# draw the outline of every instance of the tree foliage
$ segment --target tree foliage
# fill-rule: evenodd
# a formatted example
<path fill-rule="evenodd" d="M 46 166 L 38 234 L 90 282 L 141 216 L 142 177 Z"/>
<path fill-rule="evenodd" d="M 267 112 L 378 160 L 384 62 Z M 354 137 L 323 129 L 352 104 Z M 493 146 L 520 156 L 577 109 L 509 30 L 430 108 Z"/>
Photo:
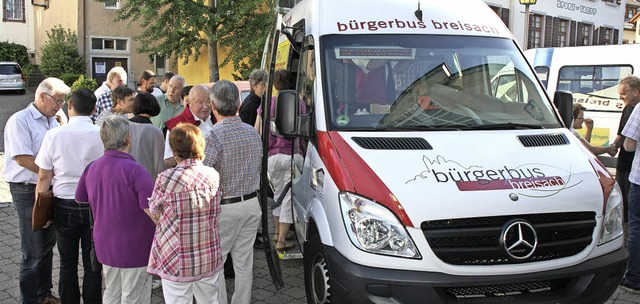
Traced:
<path fill-rule="evenodd" d="M 0 61 L 17 62 L 22 68 L 25 73 L 29 75 L 28 71 L 31 71 L 31 66 L 28 52 L 26 46 L 6 41 L 4 42 L 0 42 Z"/>
<path fill-rule="evenodd" d="M 72 92 L 77 90 L 78 89 L 83 88 L 87 89 L 91 91 L 95 91 L 96 90 L 98 86 L 97 82 L 93 79 L 88 79 L 83 76 L 85 75 L 80 75 L 78 79 L 72 84 L 71 89 Z"/>
<path fill-rule="evenodd" d="M 67 73 L 78 74 L 84 74 L 85 70 L 85 64 L 84 57 L 79 55 L 77 47 L 77 34 L 69 29 L 65 29 L 60 25 L 56 25 L 51 31 L 47 31 L 48 40 L 41 48 L 42 57 L 41 55 L 40 69 L 45 76 L 50 77 L 59 77 L 63 74 Z"/>
<path fill-rule="evenodd" d="M 212 66 L 210 73 L 210 81 L 218 81 L 218 68 L 231 63 L 239 74 L 236 78 L 246 78 L 252 69 L 259 68 L 264 43 L 271 26 L 273 18 L 272 9 L 274 0 L 214 0 L 210 3 L 204 0 L 127 0 L 118 12 L 116 21 L 130 21 L 130 26 L 140 24 L 141 32 L 133 38 L 141 44 L 137 51 L 151 56 L 158 55 L 168 56 L 175 55 L 174 59 L 182 59 L 187 63 L 192 55 L 196 62 L 201 55 L 202 46 L 220 46 L 228 55 L 223 61 L 219 62 L 216 52 L 209 52 L 209 61 L 220 64 Z M 95 0 L 101 2 L 113 0 Z"/>

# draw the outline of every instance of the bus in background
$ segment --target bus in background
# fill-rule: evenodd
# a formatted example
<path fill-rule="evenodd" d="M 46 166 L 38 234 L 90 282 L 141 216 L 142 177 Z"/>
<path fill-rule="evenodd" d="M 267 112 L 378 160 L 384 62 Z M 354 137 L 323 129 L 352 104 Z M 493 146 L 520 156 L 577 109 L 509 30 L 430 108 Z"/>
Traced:
<path fill-rule="evenodd" d="M 619 99 L 618 88 L 618 81 L 627 76 L 639 73 L 640 60 L 637 55 L 640 51 L 640 45 L 607 45 L 601 46 L 566 47 L 530 49 L 525 52 L 525 56 L 535 71 L 538 77 L 550 96 L 559 90 L 572 92 L 574 101 L 586 107 L 585 116 L 594 119 L 594 128 L 591 141 L 593 146 L 608 146 L 616 137 L 620 118 L 624 103 Z M 600 157 L 607 167 L 615 167 L 615 158 L 607 156 Z"/>

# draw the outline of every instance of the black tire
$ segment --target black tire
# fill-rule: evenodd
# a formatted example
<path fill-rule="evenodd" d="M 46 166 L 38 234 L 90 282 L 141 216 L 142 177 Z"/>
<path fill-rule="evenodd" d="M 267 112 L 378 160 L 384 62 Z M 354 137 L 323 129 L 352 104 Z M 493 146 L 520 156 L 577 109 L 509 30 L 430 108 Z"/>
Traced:
<path fill-rule="evenodd" d="M 304 256 L 304 270 L 305 288 L 308 304 L 327 304 L 331 303 L 330 291 L 330 271 L 322 245 L 318 234 L 313 234 L 305 245 Z"/>
<path fill-rule="evenodd" d="M 24 95 L 26 92 L 26 90 L 18 90 L 18 94 L 20 95 Z"/>

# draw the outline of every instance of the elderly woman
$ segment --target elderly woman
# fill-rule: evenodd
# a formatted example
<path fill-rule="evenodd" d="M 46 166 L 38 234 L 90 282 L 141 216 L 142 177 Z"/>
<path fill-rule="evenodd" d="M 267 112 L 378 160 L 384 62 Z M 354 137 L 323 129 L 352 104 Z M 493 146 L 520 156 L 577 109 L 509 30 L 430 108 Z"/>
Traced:
<path fill-rule="evenodd" d="M 264 95 L 267 85 L 267 81 L 268 76 L 267 72 L 261 69 L 256 70 L 252 71 L 249 77 L 250 87 L 250 93 L 245 99 L 242 103 L 239 111 L 241 120 L 249 125 L 254 126 L 256 122 L 257 115 L 257 110 L 260 106 L 262 102 L 262 96 Z"/>
<path fill-rule="evenodd" d="M 271 133 L 269 135 L 268 168 L 269 177 L 274 193 L 274 199 L 279 199 L 282 195 L 286 186 L 291 180 L 291 158 L 292 151 L 295 151 L 294 161 L 301 166 L 300 145 L 293 145 L 295 140 Z M 287 237 L 290 227 L 293 222 L 291 204 L 291 193 L 287 190 L 280 205 L 273 209 L 273 213 L 275 236 L 271 239 L 275 244 L 275 250 L 282 251 L 294 247 L 296 243 L 287 239 Z M 287 70 L 275 70 L 273 84 L 278 91 L 295 89 L 295 78 L 292 73 Z M 256 129 L 261 133 L 261 116 L 262 108 L 258 108 L 258 118 L 255 125 Z M 275 96 L 271 104 L 271 118 L 275 113 Z"/>
<path fill-rule="evenodd" d="M 107 116 L 100 130 L 100 136 L 104 146 L 104 155 L 87 166 L 80 178 L 75 194 L 75 200 L 79 202 L 89 202 L 94 218 L 93 235 L 96 255 L 99 262 L 103 264 L 103 272 L 106 289 L 103 294 L 103 303 L 150 303 L 151 291 L 151 277 L 146 271 L 155 225 L 149 215 L 148 199 L 151 195 L 153 188 L 153 178 L 128 152 L 130 147 L 130 127 L 127 119 L 118 115 Z"/>
<path fill-rule="evenodd" d="M 180 123 L 170 131 L 169 142 L 178 166 L 166 170 L 158 176 L 153 193 L 149 201 L 152 216 L 158 221 L 147 271 L 162 278 L 164 300 L 168 303 L 191 303 L 194 297 L 198 303 L 218 303 L 218 276 L 223 265 L 218 232 L 218 219 L 220 212 L 219 175 L 216 170 L 203 164 L 205 141 L 200 129 L 192 124 Z"/>
<path fill-rule="evenodd" d="M 129 152 L 135 159 L 139 163 L 151 174 L 155 180 L 158 174 L 164 170 L 164 137 L 162 131 L 151 122 L 150 118 L 160 114 L 160 106 L 155 96 L 150 93 L 141 92 L 137 94 L 133 102 L 133 113 L 135 116 L 130 119 L 131 147 Z"/>

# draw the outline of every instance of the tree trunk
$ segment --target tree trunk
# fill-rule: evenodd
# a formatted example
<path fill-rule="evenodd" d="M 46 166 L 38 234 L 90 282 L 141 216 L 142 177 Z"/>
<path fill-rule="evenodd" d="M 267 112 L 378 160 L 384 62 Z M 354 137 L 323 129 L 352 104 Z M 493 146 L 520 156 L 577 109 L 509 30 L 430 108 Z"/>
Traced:
<path fill-rule="evenodd" d="M 209 71 L 209 82 L 217 82 L 219 79 L 219 69 L 218 60 L 217 47 L 216 28 L 217 24 L 214 24 L 212 31 L 212 36 L 208 37 L 207 47 L 208 47 Z M 208 0 L 208 7 L 215 7 L 218 1 L 212 0 Z M 217 14 L 217 10 L 215 13 Z"/>
<path fill-rule="evenodd" d="M 217 43 L 217 39 L 212 39 L 210 38 L 208 42 L 208 47 L 209 69 L 209 82 L 217 82 L 219 79 L 219 68 L 218 64 Z"/>

